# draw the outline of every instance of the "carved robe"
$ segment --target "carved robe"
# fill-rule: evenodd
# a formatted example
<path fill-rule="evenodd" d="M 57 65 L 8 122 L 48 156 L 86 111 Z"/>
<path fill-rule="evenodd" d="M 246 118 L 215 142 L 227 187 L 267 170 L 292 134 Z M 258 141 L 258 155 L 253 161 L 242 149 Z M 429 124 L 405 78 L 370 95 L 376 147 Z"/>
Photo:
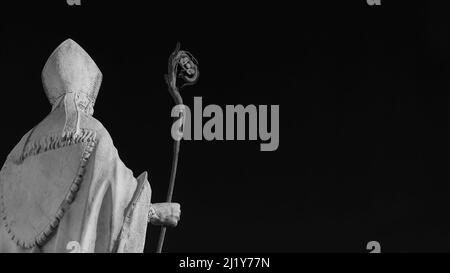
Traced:
<path fill-rule="evenodd" d="M 25 135 L 8 156 L 0 174 L 0 188 L 2 217 L 0 221 L 0 252 L 70 252 L 67 248 L 70 242 L 77 248 L 78 244 L 82 252 L 143 252 L 147 223 L 147 214 L 150 206 L 151 190 L 147 180 L 138 181 L 120 159 L 109 134 L 99 121 L 90 116 L 82 114 L 80 124 L 82 135 L 70 142 L 59 136 L 64 123 L 64 108 L 58 107 L 36 127 Z"/>

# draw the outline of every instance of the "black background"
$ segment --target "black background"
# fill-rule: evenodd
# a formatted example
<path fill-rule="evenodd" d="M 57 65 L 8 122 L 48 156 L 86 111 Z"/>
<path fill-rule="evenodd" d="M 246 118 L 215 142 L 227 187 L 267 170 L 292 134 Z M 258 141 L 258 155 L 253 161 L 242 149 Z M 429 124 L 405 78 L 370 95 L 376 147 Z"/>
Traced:
<path fill-rule="evenodd" d="M 427 2 L 383 1 L 381 6 L 368 6 L 365 0 L 303 3 L 293 6 L 256 5 L 247 7 L 221 3 L 195 7 L 187 2 L 165 7 L 133 4 L 127 1 L 105 2 L 81 0 L 82 6 L 68 6 L 65 1 L 24 3 L 15 6 L 1 5 L 0 37 L 1 69 L 1 140 L 0 158 L 4 158 L 25 133 L 48 114 L 50 107 L 42 89 L 40 73 L 49 55 L 65 39 L 72 38 L 90 54 L 104 75 L 94 114 L 109 131 L 123 161 L 136 175 L 148 169 L 153 192 L 153 202 L 165 201 L 171 164 L 172 142 L 170 134 L 172 101 L 162 76 L 167 72 L 167 59 L 178 41 L 199 60 L 201 74 L 199 82 L 181 93 L 185 102 L 193 110 L 193 96 L 201 96 L 204 104 L 280 105 L 280 145 L 276 152 L 259 152 L 259 141 L 183 141 L 174 198 L 182 207 L 182 220 L 177 228 L 168 230 L 164 252 L 366 252 L 366 243 L 372 240 L 380 241 L 383 252 L 400 251 L 450 251 L 449 145 L 448 98 L 450 67 L 450 25 L 446 7 Z M 149 227 L 145 251 L 155 251 L 159 228 Z"/>

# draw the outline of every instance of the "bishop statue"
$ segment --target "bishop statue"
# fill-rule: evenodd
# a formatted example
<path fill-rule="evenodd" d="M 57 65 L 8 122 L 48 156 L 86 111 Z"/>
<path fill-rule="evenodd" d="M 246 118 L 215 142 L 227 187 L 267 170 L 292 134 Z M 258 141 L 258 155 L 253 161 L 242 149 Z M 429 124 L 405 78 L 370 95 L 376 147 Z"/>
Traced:
<path fill-rule="evenodd" d="M 96 64 L 84 50 L 73 40 L 68 39 L 55 49 L 48 59 L 42 71 L 42 81 L 45 92 L 51 105 L 51 112 L 38 124 L 26 133 L 8 155 L 0 173 L 0 252 L 143 252 L 148 223 L 172 227 L 176 226 L 180 218 L 180 205 L 172 202 L 151 204 L 151 189 L 146 172 L 136 178 L 121 160 L 110 135 L 101 122 L 93 117 L 94 107 L 102 79 L 102 74 Z"/>

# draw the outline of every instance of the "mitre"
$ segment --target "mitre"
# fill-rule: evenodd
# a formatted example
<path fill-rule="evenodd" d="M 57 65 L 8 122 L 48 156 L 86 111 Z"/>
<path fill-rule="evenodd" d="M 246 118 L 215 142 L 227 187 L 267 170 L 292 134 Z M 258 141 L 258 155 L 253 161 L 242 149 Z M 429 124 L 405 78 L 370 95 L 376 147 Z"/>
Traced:
<path fill-rule="evenodd" d="M 91 115 L 93 112 L 93 107 L 101 84 L 102 74 L 98 67 L 89 55 L 76 42 L 71 39 L 67 39 L 56 48 L 47 60 L 42 72 L 42 81 L 45 92 L 52 106 L 52 110 L 61 104 L 59 103 L 64 103 L 66 118 L 65 125 L 62 132 L 62 136 L 74 137 L 80 134 L 79 121 L 80 123 L 80 110 Z"/>

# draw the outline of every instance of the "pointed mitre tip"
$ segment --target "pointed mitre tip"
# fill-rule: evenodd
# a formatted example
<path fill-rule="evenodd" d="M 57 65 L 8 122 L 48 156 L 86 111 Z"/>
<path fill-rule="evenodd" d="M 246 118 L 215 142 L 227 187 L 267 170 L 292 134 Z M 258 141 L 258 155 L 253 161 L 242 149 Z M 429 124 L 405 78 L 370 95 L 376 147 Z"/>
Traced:
<path fill-rule="evenodd" d="M 81 46 L 72 39 L 71 38 L 67 38 L 67 39 L 63 41 L 60 45 L 60 46 L 67 45 L 73 45 L 81 48 Z"/>
<path fill-rule="evenodd" d="M 68 38 L 61 43 L 61 44 L 70 43 L 77 44 L 73 39 L 69 38 Z"/>
<path fill-rule="evenodd" d="M 82 56 L 87 57 L 87 59 L 93 62 L 88 53 L 77 43 L 76 43 L 73 39 L 69 38 L 65 40 L 59 45 L 54 50 L 50 55 L 44 67 L 44 71 L 50 63 L 52 61 L 62 61 L 70 59 L 76 59 Z"/>
<path fill-rule="evenodd" d="M 85 50 L 76 42 L 72 39 L 70 38 L 68 38 L 62 42 L 58 47 L 65 47 L 77 49 L 81 49 L 83 51 Z"/>
<path fill-rule="evenodd" d="M 77 43 L 73 40 L 73 39 L 69 38 L 64 41 L 56 48 L 54 52 L 59 52 L 63 51 L 64 53 L 64 55 L 60 57 L 69 56 L 78 53 L 83 53 L 81 54 L 89 56 L 85 50 Z"/>

